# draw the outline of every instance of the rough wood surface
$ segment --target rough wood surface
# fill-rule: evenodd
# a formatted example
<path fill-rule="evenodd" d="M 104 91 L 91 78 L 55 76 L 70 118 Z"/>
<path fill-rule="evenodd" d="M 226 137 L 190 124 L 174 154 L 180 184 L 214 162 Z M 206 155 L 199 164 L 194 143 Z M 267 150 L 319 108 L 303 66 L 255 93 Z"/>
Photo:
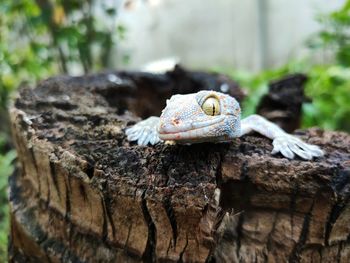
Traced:
<path fill-rule="evenodd" d="M 123 129 L 138 120 L 135 114 L 142 116 L 158 113 L 171 93 L 192 92 L 200 88 L 220 88 L 225 79 L 220 76 L 201 76 L 179 71 L 183 82 L 178 81 L 174 72 L 163 75 L 136 73 L 102 74 L 76 78 L 58 77 L 40 83 L 36 89 L 22 88 L 10 111 L 13 134 L 18 153 L 19 169 L 10 179 L 11 227 L 10 262 L 287 262 L 350 262 L 350 205 L 348 201 L 350 189 L 350 135 L 339 132 L 326 132 L 316 129 L 297 132 L 307 142 L 319 144 L 327 153 L 325 157 L 314 161 L 290 160 L 269 154 L 273 147 L 268 139 L 255 135 L 247 136 L 226 144 L 213 144 L 207 143 L 189 146 L 173 145 L 158 145 L 154 147 L 141 147 L 127 141 Z M 232 82 L 229 91 L 231 95 L 244 96 Z"/>

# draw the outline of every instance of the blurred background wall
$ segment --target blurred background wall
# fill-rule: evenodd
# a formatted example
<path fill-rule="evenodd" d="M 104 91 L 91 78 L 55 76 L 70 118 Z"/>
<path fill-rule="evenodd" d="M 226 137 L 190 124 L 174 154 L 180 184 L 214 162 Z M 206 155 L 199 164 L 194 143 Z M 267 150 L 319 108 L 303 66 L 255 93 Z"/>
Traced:
<path fill-rule="evenodd" d="M 330 12 L 343 4 L 344 0 L 248 0 L 242 1 L 234 0 L 120 0 L 119 5 L 118 23 L 122 24 L 126 29 L 125 39 L 119 43 L 115 51 L 117 59 L 111 61 L 112 67 L 119 67 L 136 68 L 150 61 L 173 56 L 178 57 L 184 65 L 199 68 L 232 67 L 256 72 L 266 68 L 276 67 L 285 64 L 290 58 L 298 58 L 307 54 L 308 50 L 305 46 L 308 37 L 320 29 L 320 25 L 314 20 L 318 14 Z M 324 63 L 328 55 L 321 53 L 313 59 Z M 121 63 L 128 57 L 128 65 Z"/>

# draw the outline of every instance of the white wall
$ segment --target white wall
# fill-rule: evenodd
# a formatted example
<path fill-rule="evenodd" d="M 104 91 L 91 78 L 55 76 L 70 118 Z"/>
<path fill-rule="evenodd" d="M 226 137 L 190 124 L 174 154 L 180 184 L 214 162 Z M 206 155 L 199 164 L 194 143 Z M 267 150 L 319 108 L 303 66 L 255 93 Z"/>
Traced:
<path fill-rule="evenodd" d="M 128 68 L 138 68 L 149 61 L 171 56 L 178 56 L 184 65 L 196 68 L 231 67 L 249 70 L 257 71 L 263 68 L 272 67 L 284 64 L 288 59 L 305 54 L 304 43 L 308 36 L 319 29 L 319 25 L 314 19 L 317 14 L 328 12 L 342 5 L 344 0 L 228 0 L 122 0 L 119 12 L 118 22 L 124 25 L 127 30 L 126 39 L 119 43 L 116 52 L 118 59 L 114 61 L 115 66 L 121 67 L 121 57 L 126 54 L 130 54 L 130 60 Z"/>

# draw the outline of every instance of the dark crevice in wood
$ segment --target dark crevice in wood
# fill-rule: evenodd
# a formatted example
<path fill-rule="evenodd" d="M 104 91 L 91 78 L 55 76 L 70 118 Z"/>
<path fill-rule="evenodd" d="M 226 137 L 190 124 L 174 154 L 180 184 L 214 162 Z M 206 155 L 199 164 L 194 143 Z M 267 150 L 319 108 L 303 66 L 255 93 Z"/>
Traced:
<path fill-rule="evenodd" d="M 293 236 L 295 224 L 294 223 L 294 217 L 296 210 L 295 212 L 296 207 L 296 203 L 299 191 L 299 185 L 295 181 L 291 183 L 293 184 L 292 191 L 290 200 L 289 211 L 290 216 L 291 232 Z"/>
<path fill-rule="evenodd" d="M 85 172 L 86 172 L 87 176 L 91 179 L 93 178 L 94 174 L 94 169 L 95 169 L 94 165 L 92 165 L 89 163 L 88 162 L 88 166 Z"/>
<path fill-rule="evenodd" d="M 242 176 L 243 180 L 231 180 L 225 183 L 221 189 L 221 194 L 220 205 L 224 210 L 233 209 L 237 213 L 246 210 L 251 207 L 250 201 L 252 194 L 257 190 L 253 183 L 250 180 L 248 176 L 246 176 L 244 171 L 244 173 Z M 248 168 L 242 168 L 242 170 L 246 170 Z"/>
<path fill-rule="evenodd" d="M 240 180 L 233 180 L 225 182 L 221 189 L 220 205 L 225 211 L 232 209 L 235 213 L 239 213 L 238 216 L 238 220 L 235 231 L 235 239 L 236 249 L 235 253 L 237 258 L 239 259 L 241 245 L 242 233 L 242 227 L 244 220 L 245 211 L 250 209 L 251 207 L 250 201 L 252 194 L 256 190 L 254 186 L 247 175 L 248 173 L 247 161 L 244 161 L 241 167 L 240 174 Z"/>
<path fill-rule="evenodd" d="M 171 225 L 173 234 L 173 242 L 175 248 L 176 246 L 178 232 L 177 234 L 177 224 L 174 211 L 171 202 L 171 197 L 167 196 L 164 200 L 163 203 L 166 213 Z"/>
<path fill-rule="evenodd" d="M 295 245 L 289 257 L 289 262 L 299 262 L 299 257 L 307 238 L 309 230 L 310 223 L 312 215 L 313 214 L 311 214 L 315 204 L 315 202 L 317 199 L 318 194 L 317 193 L 313 200 L 313 202 L 308 213 L 305 214 L 302 227 L 301 232 L 299 239 Z"/>
<path fill-rule="evenodd" d="M 73 239 L 74 239 L 73 233 L 74 229 L 74 224 L 73 226 L 72 222 L 67 222 L 68 227 L 67 228 L 68 234 L 68 238 L 69 246 L 71 246 L 74 241 Z M 67 218 L 64 219 L 67 221 Z"/>
<path fill-rule="evenodd" d="M 51 186 L 49 182 L 49 178 L 47 177 L 46 176 L 47 190 L 47 195 L 45 200 L 46 202 L 46 207 L 48 208 L 50 204 L 51 192 Z"/>
<path fill-rule="evenodd" d="M 350 170 L 337 169 L 337 176 L 334 178 L 332 183 L 336 192 L 339 193 L 341 198 L 338 198 L 337 202 L 333 205 L 331 210 L 330 215 L 327 219 L 326 223 L 325 234 L 325 244 L 330 246 L 329 242 L 329 238 L 334 224 L 343 211 L 346 205 L 350 200 L 350 196 L 349 193 L 343 192 L 343 190 L 350 180 Z"/>
<path fill-rule="evenodd" d="M 148 210 L 147 205 L 147 201 L 145 197 L 147 190 L 144 190 L 141 197 L 142 198 L 142 202 L 141 203 L 143 215 L 148 227 L 148 235 L 146 247 L 142 257 L 143 260 L 147 262 L 156 262 L 156 241 L 157 243 L 156 236 L 156 228 L 151 216 Z"/>
<path fill-rule="evenodd" d="M 241 173 L 240 178 L 243 182 L 247 177 L 248 169 L 248 163 L 247 161 L 243 161 L 241 168 Z"/>
<path fill-rule="evenodd" d="M 220 204 L 215 204 L 216 214 L 216 220 L 212 230 L 214 240 L 214 244 L 216 244 L 220 243 L 220 238 L 224 238 L 223 237 L 230 239 L 230 236 L 225 236 L 225 234 L 224 234 L 221 236 L 219 235 L 218 230 L 223 221 L 224 218 L 226 214 L 233 214 L 233 210 L 229 211 L 231 210 L 226 211 L 222 209 L 219 205 Z M 214 263 L 215 261 L 215 249 L 216 249 L 215 245 L 211 244 L 210 249 L 210 251 L 207 257 L 205 262 L 208 263 Z M 236 238 L 235 236 L 233 239 L 232 237 L 232 241 L 233 243 Z"/>
<path fill-rule="evenodd" d="M 167 186 L 171 185 L 172 183 L 173 178 L 169 175 L 169 170 L 171 169 L 172 163 L 176 162 L 176 160 L 178 157 L 178 153 L 176 152 L 172 155 L 170 155 L 170 158 L 162 158 L 161 160 L 163 169 L 162 170 L 162 175 L 163 173 L 165 177 L 165 181 L 164 185 Z M 163 151 L 164 152 L 166 151 L 166 147 Z M 178 149 L 177 150 L 178 152 Z"/>
<path fill-rule="evenodd" d="M 85 189 L 85 188 L 83 183 L 80 183 L 79 186 L 79 192 L 82 197 L 83 197 L 85 203 L 88 199 L 87 195 Z"/>
<path fill-rule="evenodd" d="M 105 206 L 105 203 L 102 197 L 101 199 L 101 205 L 103 208 L 103 217 L 102 234 L 102 239 L 105 243 L 108 239 L 108 221 L 109 221 Z"/>
<path fill-rule="evenodd" d="M 65 186 L 66 190 L 66 208 L 65 217 L 67 221 L 70 221 L 71 215 L 71 199 L 70 201 L 71 186 L 70 177 L 71 179 L 70 172 L 68 177 L 64 177 Z"/>
<path fill-rule="evenodd" d="M 61 199 L 61 195 L 58 185 L 57 176 L 56 174 L 55 163 L 51 161 L 49 161 L 50 171 L 50 175 L 52 179 L 53 183 L 58 195 L 58 198 Z M 49 185 L 48 189 L 50 187 Z"/>
<path fill-rule="evenodd" d="M 186 241 L 185 245 L 183 249 L 180 253 L 178 263 L 183 263 L 184 261 L 183 262 L 183 257 L 188 245 L 188 237 L 186 233 Z"/>
<path fill-rule="evenodd" d="M 289 209 L 291 214 L 291 216 L 292 218 L 295 212 L 296 205 L 296 201 L 298 196 L 299 190 L 299 186 L 294 180 L 293 184 L 292 191 L 290 199 Z"/>
<path fill-rule="evenodd" d="M 317 250 L 319 254 L 320 258 L 320 262 L 323 262 L 323 258 L 322 249 L 321 247 L 319 248 L 317 249 L 319 250 Z"/>
<path fill-rule="evenodd" d="M 338 244 L 338 248 L 336 261 L 340 263 L 341 261 L 341 253 L 343 249 L 343 242 L 341 242 Z"/>
<path fill-rule="evenodd" d="M 222 172 L 222 164 L 226 154 L 229 149 L 230 146 L 228 145 L 223 145 L 223 151 L 218 153 L 219 158 L 218 159 L 218 163 L 216 169 L 216 175 L 215 173 L 216 183 L 217 187 L 220 188 L 223 183 Z"/>
<path fill-rule="evenodd" d="M 112 235 L 114 239 L 116 236 L 116 229 L 113 221 L 112 214 L 110 207 L 111 202 L 109 196 L 105 194 L 103 194 L 103 200 L 104 204 L 103 206 L 105 210 L 108 220 L 112 230 Z"/>
<path fill-rule="evenodd" d="M 131 231 L 133 227 L 133 225 L 134 224 L 130 223 L 128 228 L 128 232 L 126 240 L 124 245 L 124 249 L 126 252 L 127 254 L 128 252 L 128 248 L 130 236 Z"/>
<path fill-rule="evenodd" d="M 34 154 L 33 147 L 30 147 L 30 154 L 33 161 L 33 165 L 34 165 L 36 171 L 36 175 L 38 186 L 38 192 L 41 193 L 41 188 L 39 176 L 39 171 L 36 159 Z"/>
<path fill-rule="evenodd" d="M 325 234 L 325 243 L 326 245 L 330 245 L 329 242 L 330 233 L 331 233 L 333 226 L 339 216 L 343 210 L 345 206 L 345 204 L 343 203 L 336 203 L 332 208 L 329 216 L 326 223 Z"/>
<path fill-rule="evenodd" d="M 350 168 L 337 168 L 335 175 L 332 179 L 332 186 L 336 193 L 340 195 L 343 199 L 350 197 L 350 190 L 348 184 L 349 186 L 350 178 Z"/>
<path fill-rule="evenodd" d="M 238 223 L 237 224 L 236 231 L 235 231 L 237 236 L 236 237 L 236 254 L 237 258 L 239 258 L 241 245 L 241 240 L 243 235 L 242 232 L 242 228 L 244 220 L 244 211 L 242 211 L 239 215 Z"/>
<path fill-rule="evenodd" d="M 271 230 L 268 235 L 266 245 L 267 251 L 266 255 L 264 252 L 264 256 L 267 263 L 268 257 L 268 255 L 267 255 L 270 250 L 271 252 L 271 249 L 273 246 L 271 237 L 275 230 L 277 219 L 277 214 L 278 216 L 277 212 L 275 212 L 272 224 L 272 226 Z"/>
<path fill-rule="evenodd" d="M 216 263 L 215 257 L 211 254 L 207 257 L 207 258 L 205 262 L 206 263 Z"/>
<path fill-rule="evenodd" d="M 169 239 L 169 243 L 167 249 L 166 255 L 168 256 L 169 254 L 169 252 L 173 244 L 173 243 L 172 239 Z"/>

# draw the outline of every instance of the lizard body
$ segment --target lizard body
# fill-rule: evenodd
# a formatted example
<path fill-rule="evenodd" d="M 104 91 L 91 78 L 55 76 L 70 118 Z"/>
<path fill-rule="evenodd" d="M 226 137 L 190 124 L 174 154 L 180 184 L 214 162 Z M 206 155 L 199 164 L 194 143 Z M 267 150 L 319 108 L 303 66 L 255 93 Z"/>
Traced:
<path fill-rule="evenodd" d="M 140 145 L 155 144 L 161 141 L 174 141 L 178 143 L 187 144 L 206 142 L 227 142 L 253 131 L 257 132 L 273 140 L 273 146 L 272 155 L 279 152 L 285 157 L 292 159 L 297 155 L 303 159 L 310 160 L 314 157 L 318 157 L 323 156 L 323 152 L 318 146 L 305 143 L 298 138 L 285 132 L 275 124 L 258 115 L 253 115 L 241 120 L 241 109 L 239 104 L 233 97 L 219 92 L 211 91 L 200 91 L 196 93 L 183 95 L 174 95 L 169 99 L 160 117 L 150 117 L 136 124 L 132 127 L 127 129 L 126 134 L 129 141 L 136 141 Z"/>

